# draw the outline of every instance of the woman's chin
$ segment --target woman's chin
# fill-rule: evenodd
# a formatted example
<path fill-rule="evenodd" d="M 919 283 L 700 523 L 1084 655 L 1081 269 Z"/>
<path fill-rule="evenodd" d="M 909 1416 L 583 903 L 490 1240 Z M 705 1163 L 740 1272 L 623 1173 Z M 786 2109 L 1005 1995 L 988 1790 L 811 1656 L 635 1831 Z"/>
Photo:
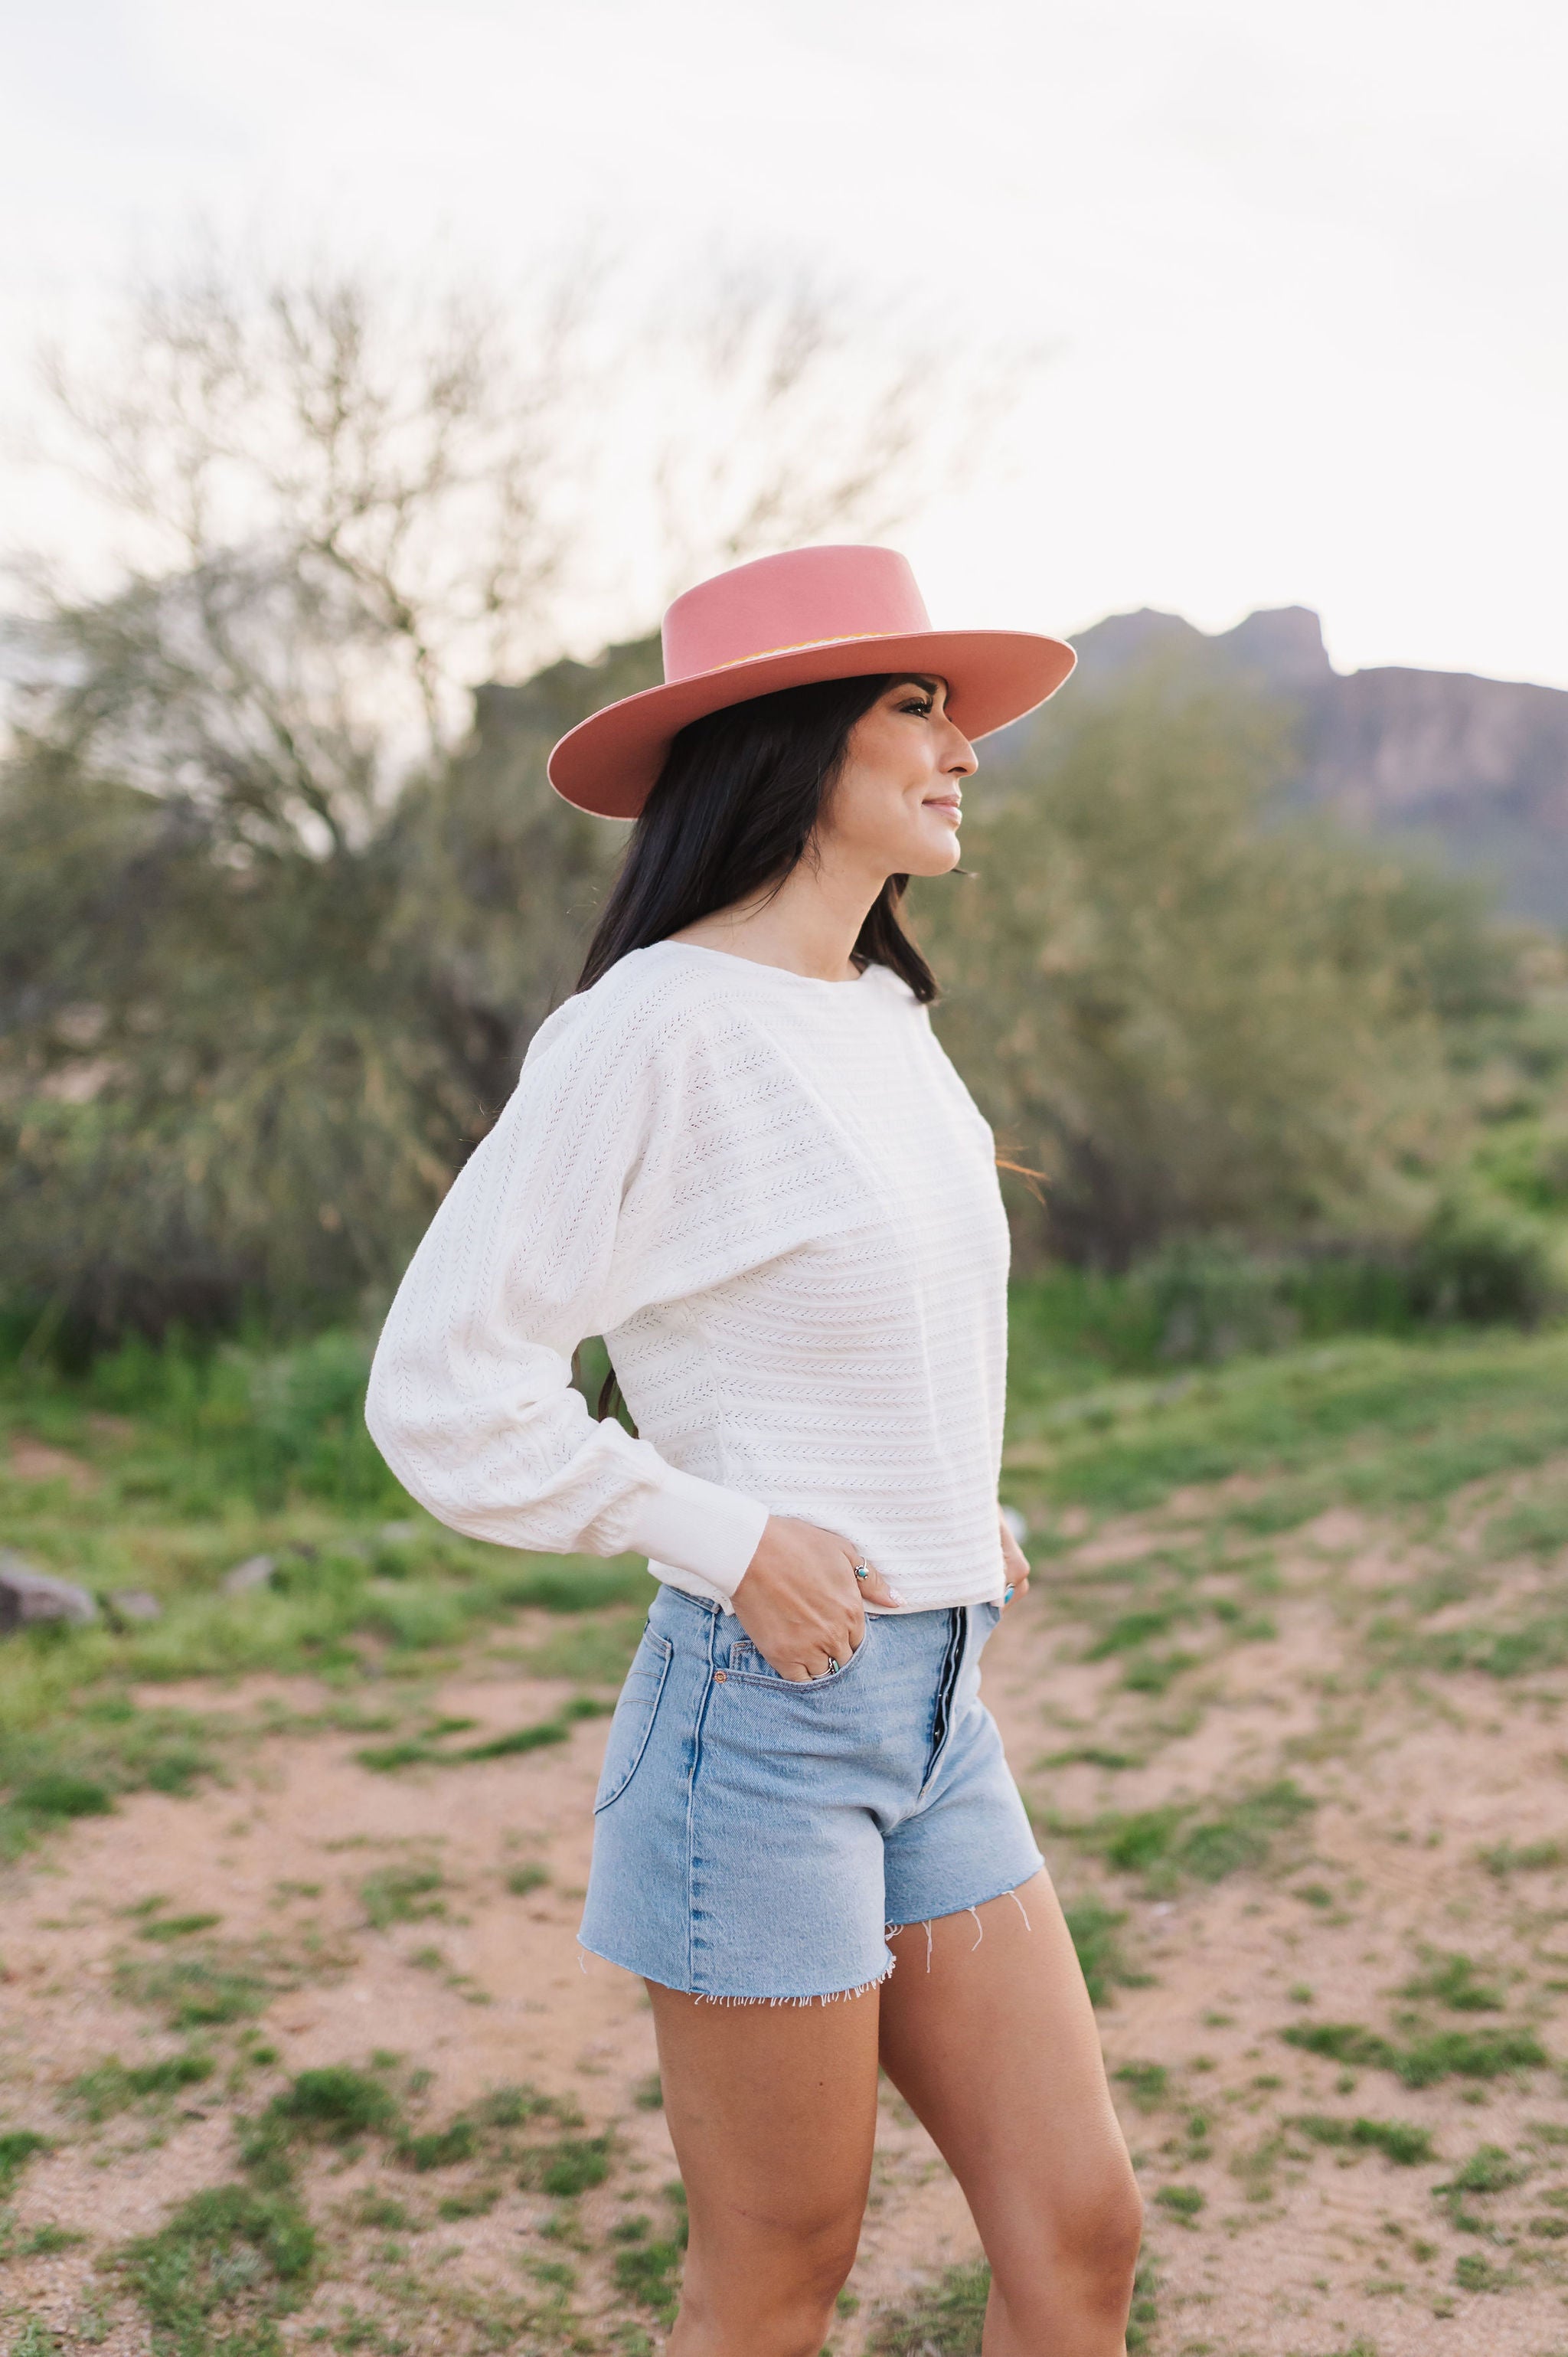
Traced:
<path fill-rule="evenodd" d="M 902 866 L 902 871 L 914 876 L 932 877 L 946 874 L 958 865 L 961 856 L 961 847 L 957 830 L 944 824 L 940 836 L 924 835 L 913 854 Z"/>

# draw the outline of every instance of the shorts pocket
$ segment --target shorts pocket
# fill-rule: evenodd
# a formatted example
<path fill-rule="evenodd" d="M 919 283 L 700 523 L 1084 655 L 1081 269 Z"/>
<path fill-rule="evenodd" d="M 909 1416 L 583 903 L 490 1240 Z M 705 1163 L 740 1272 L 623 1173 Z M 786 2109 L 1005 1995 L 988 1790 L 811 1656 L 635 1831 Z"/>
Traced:
<path fill-rule="evenodd" d="M 794 1695 L 811 1694 L 837 1685 L 859 1666 L 867 1650 L 873 1622 L 868 1615 L 861 1642 L 837 1670 L 830 1670 L 808 1680 L 784 1679 L 748 1640 L 740 1640 L 731 1650 L 728 1676 L 746 1684 L 777 1687 Z"/>
<path fill-rule="evenodd" d="M 646 1629 L 618 1699 L 611 1723 L 604 1765 L 594 1805 L 596 1815 L 610 1806 L 627 1789 L 646 1750 L 672 1657 L 672 1644 L 650 1630 Z"/>

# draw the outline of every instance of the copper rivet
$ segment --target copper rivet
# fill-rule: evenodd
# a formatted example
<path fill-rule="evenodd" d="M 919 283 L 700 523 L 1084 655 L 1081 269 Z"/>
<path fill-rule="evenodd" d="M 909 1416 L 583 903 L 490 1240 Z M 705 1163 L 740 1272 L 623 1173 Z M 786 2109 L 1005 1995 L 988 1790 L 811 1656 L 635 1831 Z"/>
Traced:
<path fill-rule="evenodd" d="M 727 1672 L 721 1670 L 715 1673 L 715 1677 L 717 1682 L 725 1682 L 727 1677 Z"/>

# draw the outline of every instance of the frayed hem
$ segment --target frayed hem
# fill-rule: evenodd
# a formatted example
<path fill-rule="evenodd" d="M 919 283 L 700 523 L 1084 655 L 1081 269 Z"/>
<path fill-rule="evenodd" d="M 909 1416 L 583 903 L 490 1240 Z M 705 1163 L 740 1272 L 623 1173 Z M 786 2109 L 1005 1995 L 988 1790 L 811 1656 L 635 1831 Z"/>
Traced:
<path fill-rule="evenodd" d="M 984 1934 L 978 1910 L 979 1906 L 995 1903 L 1003 1898 L 1010 1898 L 1017 1908 L 1026 1929 L 1032 1932 L 1032 1924 L 1019 1895 L 1020 1884 L 989 1894 L 978 1901 L 955 1908 L 940 1916 L 913 1920 L 923 1928 L 926 1937 L 926 1971 L 929 1975 L 932 1968 L 933 1926 L 936 1920 L 951 1920 L 966 1912 L 974 1919 L 977 1936 L 972 1946 L 972 1953 L 982 1944 Z M 885 1927 L 885 1937 L 889 1940 L 914 1927 L 913 1923 L 889 1924 Z M 1032 1874 L 1023 1878 L 1027 1882 L 1035 1878 Z"/>
<path fill-rule="evenodd" d="M 833 2004 L 861 1997 L 880 1987 L 896 1969 L 897 1958 L 890 1958 L 884 1969 L 875 1976 L 848 1988 L 818 1994 L 762 1997 L 731 1995 L 717 1995 L 701 1991 L 685 1991 L 699 2004 L 719 2007 L 766 2006 L 769 2007 L 789 2007 L 802 2008 Z"/>
<path fill-rule="evenodd" d="M 624 1959 L 607 1955 L 579 1937 L 575 1943 L 580 1968 L 585 1973 L 587 1957 L 609 1964 L 673 1994 L 686 1996 L 702 2004 L 720 2007 L 763 2006 L 772 2007 L 791 2006 L 802 2007 L 836 2003 L 862 1996 L 880 1986 L 895 1970 L 897 1959 L 890 1954 L 881 1972 L 859 1984 L 839 1990 L 799 1996 L 756 1996 L 739 1994 L 717 1994 L 683 1987 Z"/>

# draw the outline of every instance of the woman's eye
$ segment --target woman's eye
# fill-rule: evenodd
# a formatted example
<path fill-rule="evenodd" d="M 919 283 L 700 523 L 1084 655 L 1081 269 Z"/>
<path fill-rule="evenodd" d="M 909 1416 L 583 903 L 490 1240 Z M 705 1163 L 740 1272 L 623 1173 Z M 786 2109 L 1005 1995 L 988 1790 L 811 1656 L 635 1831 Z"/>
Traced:
<path fill-rule="evenodd" d="M 923 717 L 929 716 L 933 708 L 932 699 L 928 698 L 917 698 L 903 704 L 899 708 L 906 712 L 917 715 Z"/>

